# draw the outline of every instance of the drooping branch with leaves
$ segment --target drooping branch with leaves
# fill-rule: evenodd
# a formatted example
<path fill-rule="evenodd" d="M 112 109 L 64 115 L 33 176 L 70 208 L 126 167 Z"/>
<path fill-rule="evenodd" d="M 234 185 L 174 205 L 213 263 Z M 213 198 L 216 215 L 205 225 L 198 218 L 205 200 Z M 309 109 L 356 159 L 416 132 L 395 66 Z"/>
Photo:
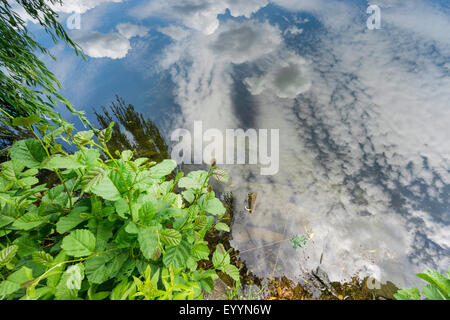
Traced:
<path fill-rule="evenodd" d="M 52 9 L 52 5 L 61 4 L 61 0 L 18 0 L 14 1 L 0 0 L 0 128 L 1 132 L 0 141 L 0 149 L 6 145 L 11 144 L 18 132 L 10 127 L 13 118 L 20 116 L 39 115 L 42 122 L 50 120 L 57 123 L 63 121 L 54 108 L 59 104 L 66 106 L 73 113 L 82 117 L 82 113 L 75 110 L 70 102 L 59 93 L 61 83 L 39 58 L 39 53 L 54 58 L 49 50 L 37 42 L 27 27 L 27 20 L 31 20 L 44 29 L 54 42 L 62 41 L 74 50 L 77 55 L 83 56 L 78 45 L 72 41 L 58 20 L 58 14 Z"/>

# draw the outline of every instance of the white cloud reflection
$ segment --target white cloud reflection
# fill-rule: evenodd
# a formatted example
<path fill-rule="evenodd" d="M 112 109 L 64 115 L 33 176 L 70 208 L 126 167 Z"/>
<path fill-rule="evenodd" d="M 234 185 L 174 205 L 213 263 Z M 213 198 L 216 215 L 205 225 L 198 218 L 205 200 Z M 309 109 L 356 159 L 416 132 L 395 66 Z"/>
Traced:
<path fill-rule="evenodd" d="M 248 21 L 219 23 L 215 19 L 220 10 L 210 11 L 209 3 L 197 4 L 181 21 L 186 27 L 204 31 L 203 35 L 193 32 L 177 39 L 167 50 L 160 66 L 171 69 L 176 88 L 176 100 L 182 110 L 182 122 L 187 127 L 195 120 L 203 120 L 208 126 L 223 129 L 249 125 L 258 128 L 280 128 L 281 171 L 276 177 L 264 178 L 257 175 L 258 168 L 233 167 L 233 191 L 239 211 L 236 217 L 237 230 L 265 227 L 288 236 L 303 233 L 305 227 L 315 232 L 314 240 L 305 251 L 294 251 L 288 242 L 281 247 L 279 263 L 283 264 L 283 273 L 294 278 L 301 275 L 300 268 L 311 269 L 316 268 L 323 252 L 323 267 L 332 280 L 348 279 L 362 267 L 381 266 L 383 281 L 392 280 L 401 287 L 416 282 L 414 274 L 428 267 L 446 270 L 450 262 L 449 255 L 450 240 L 448 233 L 449 216 L 448 193 L 450 181 L 450 111 L 448 107 L 450 80 L 444 65 L 448 62 L 449 42 L 445 36 L 448 20 L 423 2 L 403 12 L 399 7 L 383 14 L 387 19 L 383 30 L 367 31 L 361 8 L 339 1 L 275 0 L 276 4 L 293 12 L 310 12 L 327 30 L 314 36 L 315 49 L 300 57 L 283 41 L 279 27 L 263 22 Z M 259 275 L 270 275 L 273 253 L 269 248 L 247 252 L 242 256 Z M 439 27 L 418 29 L 404 21 L 418 21 L 422 12 L 429 12 L 428 19 L 436 16 Z M 257 192 L 259 205 L 252 218 L 243 209 L 247 192 Z M 268 243 L 262 234 L 248 242 L 234 244 L 243 251 Z M 236 95 L 235 89 L 239 83 L 247 85 L 251 99 Z M 207 19 L 196 26 L 192 21 L 206 12 Z M 433 54 L 432 45 L 440 51 Z"/>

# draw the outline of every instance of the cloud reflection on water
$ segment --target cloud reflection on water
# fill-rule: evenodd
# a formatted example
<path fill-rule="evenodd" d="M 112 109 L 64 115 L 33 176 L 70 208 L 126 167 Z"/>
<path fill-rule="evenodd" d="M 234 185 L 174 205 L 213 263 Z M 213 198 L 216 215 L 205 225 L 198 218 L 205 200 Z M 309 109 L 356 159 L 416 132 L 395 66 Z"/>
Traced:
<path fill-rule="evenodd" d="M 242 209 L 236 216 L 236 239 L 242 232 L 247 232 L 246 242 L 234 242 L 240 250 L 263 246 L 272 240 L 260 233 L 248 236 L 248 231 L 266 227 L 273 231 L 290 236 L 303 232 L 305 227 L 315 233 L 314 239 L 304 252 L 294 250 L 287 241 L 280 248 L 281 272 L 295 278 L 301 275 L 299 264 L 307 270 L 316 267 L 323 252 L 323 267 L 332 280 L 348 279 L 354 272 L 371 270 L 371 266 L 376 265 L 382 269 L 382 280 L 392 280 L 401 286 L 414 282 L 413 275 L 427 267 L 445 270 L 450 263 L 449 204 L 450 164 L 449 125 L 450 78 L 441 64 L 449 55 L 449 43 L 439 42 L 440 35 L 419 33 L 390 23 L 403 13 L 395 8 L 388 12 L 389 19 L 382 30 L 374 32 L 366 30 L 364 18 L 354 14 L 359 11 L 349 4 L 339 4 L 336 8 L 325 2 L 289 1 L 274 1 L 294 13 L 284 12 L 276 8 L 266 9 L 265 21 L 255 18 L 238 22 L 221 22 L 212 33 L 191 32 L 168 47 L 161 66 L 171 69 L 176 88 L 176 100 L 183 112 L 181 123 L 190 127 L 194 120 L 203 120 L 209 127 L 228 128 L 246 127 L 245 110 L 235 108 L 233 97 L 236 82 L 246 83 L 249 94 L 253 94 L 249 104 L 239 107 L 252 109 L 251 125 L 257 128 L 281 128 L 281 171 L 276 177 L 260 177 L 254 168 L 232 166 L 234 195 L 243 208 L 247 192 L 258 192 L 258 208 L 251 217 Z M 314 39 L 313 50 L 303 50 L 302 46 L 312 46 L 300 39 L 287 45 L 282 37 L 283 31 L 271 13 L 279 11 L 292 26 L 304 10 L 313 14 L 323 29 L 309 30 L 308 39 Z M 259 275 L 273 274 L 269 249 L 261 249 L 242 254 Z M 419 20 L 418 12 L 411 9 L 407 13 Z M 242 69 L 246 70 L 244 78 L 239 76 Z M 437 52 L 429 52 L 434 47 L 440 48 Z M 308 31 L 293 36 L 304 36 Z"/>

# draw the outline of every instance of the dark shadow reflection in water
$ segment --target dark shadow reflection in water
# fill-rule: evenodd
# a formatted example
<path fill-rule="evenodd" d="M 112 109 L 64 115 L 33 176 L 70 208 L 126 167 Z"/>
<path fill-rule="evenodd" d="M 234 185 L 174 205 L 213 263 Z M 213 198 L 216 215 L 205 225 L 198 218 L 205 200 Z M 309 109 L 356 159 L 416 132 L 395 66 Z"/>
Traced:
<path fill-rule="evenodd" d="M 137 158 L 142 157 L 146 157 L 154 161 L 159 161 L 170 158 L 167 145 L 158 128 L 150 119 L 146 118 L 140 113 L 136 111 L 133 105 L 129 104 L 127 105 L 123 98 L 116 96 L 116 100 L 112 102 L 110 106 L 101 108 L 102 112 L 93 111 L 101 128 L 106 128 L 112 122 L 116 123 L 113 129 L 112 137 L 109 143 L 109 145 L 113 152 L 117 150 L 132 150 Z"/>

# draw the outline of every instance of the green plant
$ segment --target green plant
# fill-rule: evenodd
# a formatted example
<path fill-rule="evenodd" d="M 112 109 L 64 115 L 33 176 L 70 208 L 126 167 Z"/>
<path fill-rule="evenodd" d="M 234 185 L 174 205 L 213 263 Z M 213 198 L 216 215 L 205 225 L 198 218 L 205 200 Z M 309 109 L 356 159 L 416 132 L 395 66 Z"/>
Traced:
<path fill-rule="evenodd" d="M 58 128 L 39 122 L 39 117 L 32 116 L 24 118 L 16 118 L 13 124 L 27 127 L 36 137 L 16 142 L 10 150 L 10 160 L 1 164 L 0 182 L 0 298 L 17 299 L 201 299 L 204 291 L 211 291 L 219 270 L 239 282 L 239 270 L 230 263 L 230 256 L 220 244 L 212 254 L 204 238 L 207 231 L 213 228 L 220 230 L 227 229 L 221 220 L 226 210 L 209 185 L 211 176 L 223 180 L 226 175 L 214 166 L 208 171 L 193 171 L 185 176 L 182 172 L 173 173 L 177 164 L 171 160 L 165 160 L 157 164 L 145 158 L 134 159 L 131 151 L 118 152 L 113 156 L 107 146 L 114 123 L 103 130 L 80 131 L 73 135 L 73 125 L 65 122 Z M 40 183 L 36 176 L 39 172 L 55 173 L 60 183 L 50 187 Z M 198 267 L 200 260 L 212 259 L 212 266 L 208 271 Z M 67 154 L 62 147 L 62 141 L 78 149 L 74 154 Z"/>
<path fill-rule="evenodd" d="M 418 275 L 416 276 L 428 282 L 429 284 L 422 286 L 422 294 L 418 288 L 403 289 L 398 291 L 394 296 L 397 300 L 421 300 L 423 296 L 427 300 L 450 300 L 450 270 L 446 275 L 442 274 L 437 271 L 427 270 L 423 273 L 416 274 Z"/>

